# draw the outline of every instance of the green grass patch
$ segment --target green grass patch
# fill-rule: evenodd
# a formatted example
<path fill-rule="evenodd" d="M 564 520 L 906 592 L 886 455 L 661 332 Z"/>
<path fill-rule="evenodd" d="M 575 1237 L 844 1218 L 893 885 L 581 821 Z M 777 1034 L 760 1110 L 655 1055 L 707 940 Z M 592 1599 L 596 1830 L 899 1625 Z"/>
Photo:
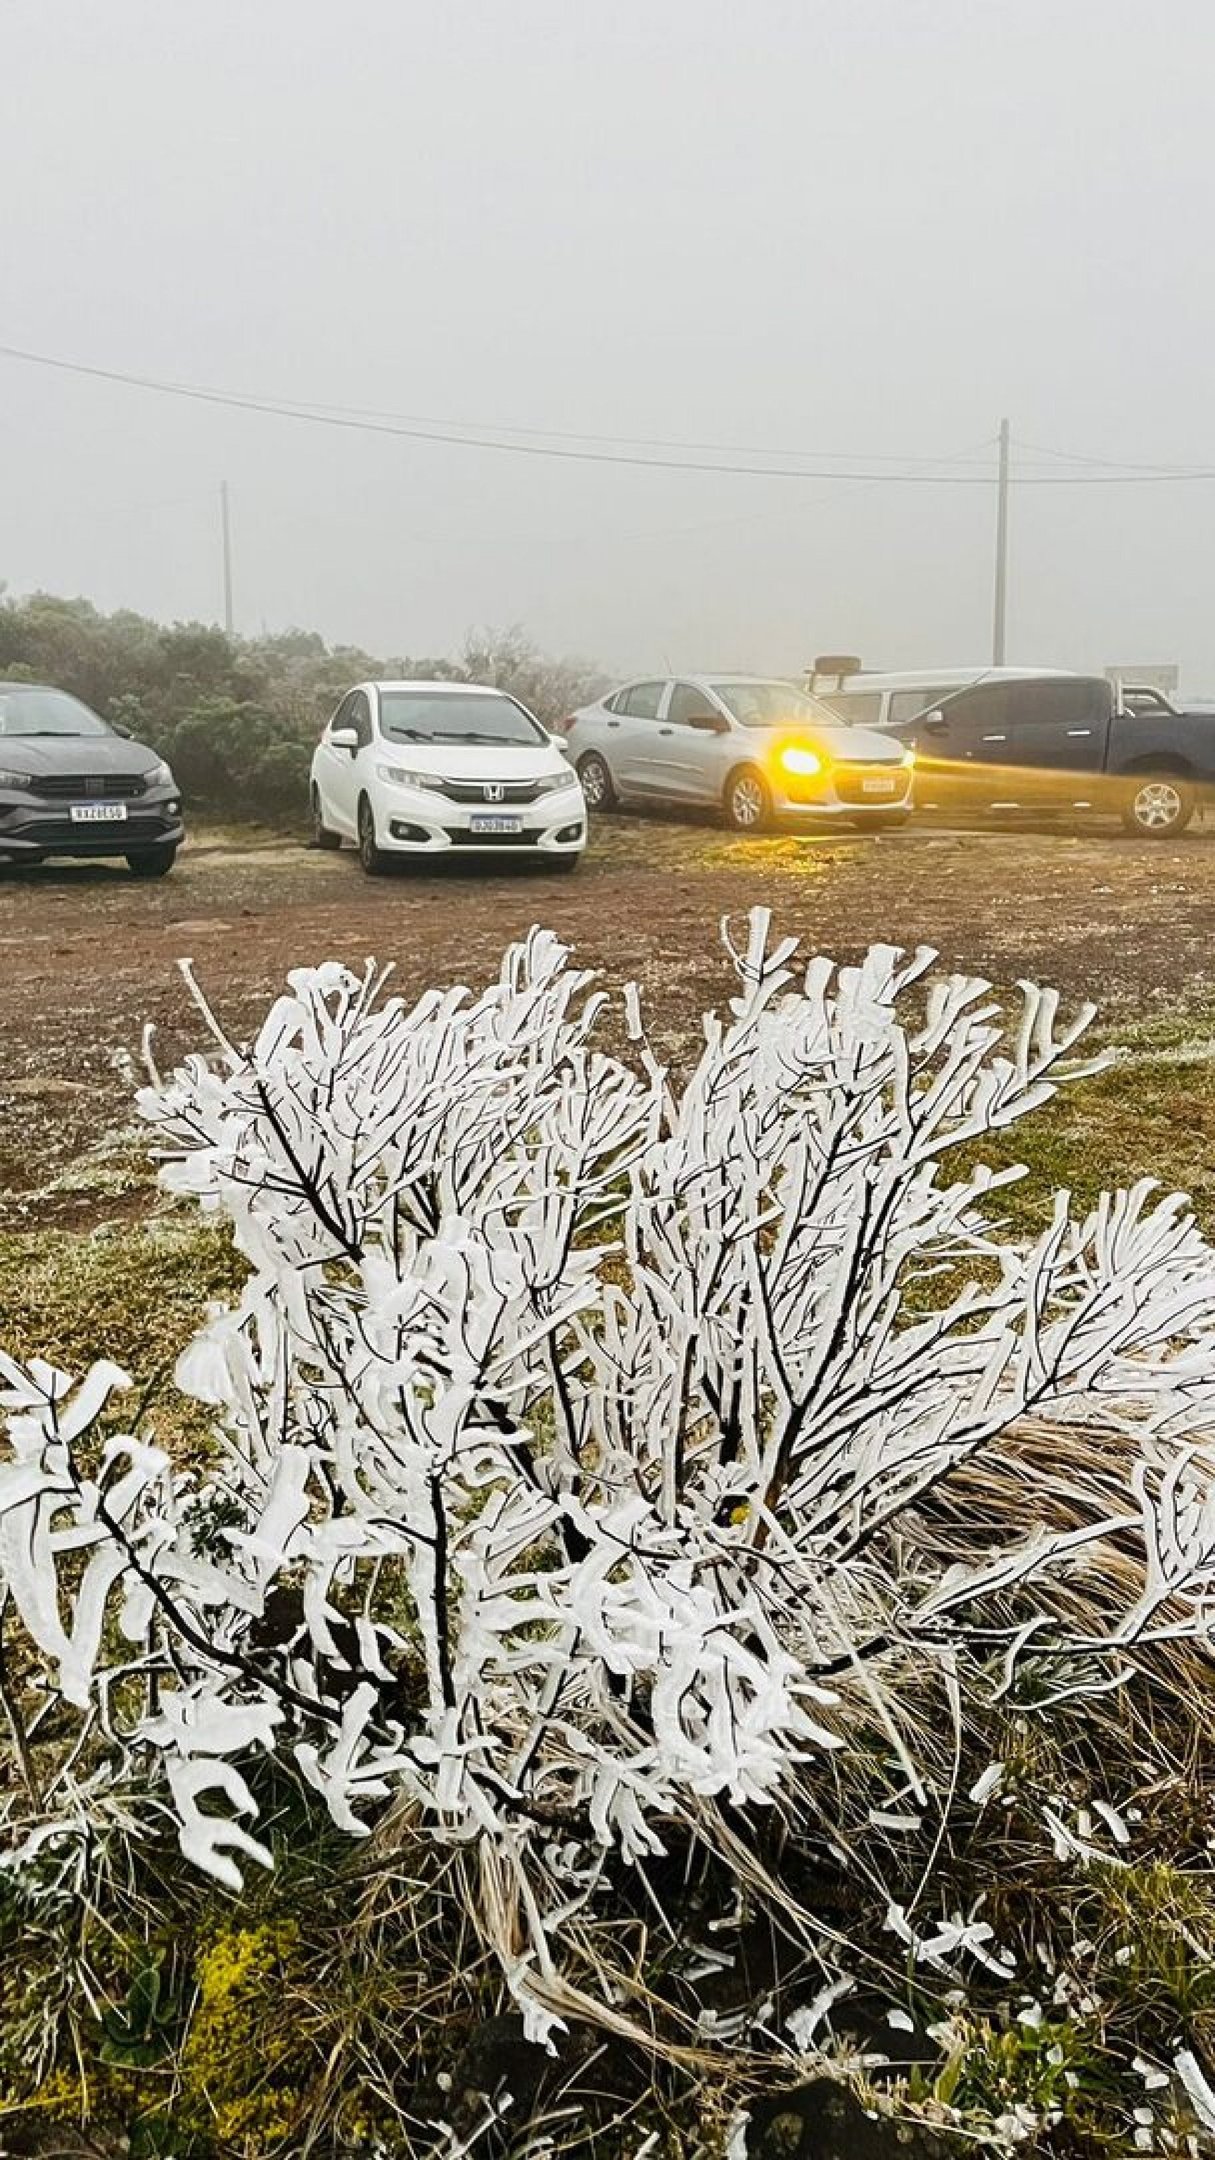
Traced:
<path fill-rule="evenodd" d="M 1069 1189 L 1078 1212 L 1093 1205 L 1102 1190 L 1152 1177 L 1166 1190 L 1181 1189 L 1192 1197 L 1198 1222 L 1208 1235 L 1215 1234 L 1215 1058 L 1180 1056 L 1158 1051 L 1130 1055 L 1104 1072 L 1065 1088 L 1052 1102 L 1005 1134 L 990 1135 L 967 1154 L 998 1167 L 1023 1162 L 1028 1177 L 995 1197 L 1001 1212 L 1015 1236 L 1035 1236 L 1049 1221 L 1055 1191 Z"/>
<path fill-rule="evenodd" d="M 214 1415 L 181 1396 L 173 1385 L 174 1363 L 205 1318 L 209 1303 L 236 1299 L 246 1272 L 227 1227 L 184 1212 L 136 1224 L 109 1224 L 88 1233 L 57 1231 L 0 1234 L 0 1346 L 22 1361 L 39 1355 L 78 1376 L 99 1358 L 110 1358 L 125 1369 L 135 1384 L 134 1402 L 149 1431 L 164 1444 L 191 1451 L 211 1429 Z M 121 1413 L 131 1418 L 131 1397 Z"/>

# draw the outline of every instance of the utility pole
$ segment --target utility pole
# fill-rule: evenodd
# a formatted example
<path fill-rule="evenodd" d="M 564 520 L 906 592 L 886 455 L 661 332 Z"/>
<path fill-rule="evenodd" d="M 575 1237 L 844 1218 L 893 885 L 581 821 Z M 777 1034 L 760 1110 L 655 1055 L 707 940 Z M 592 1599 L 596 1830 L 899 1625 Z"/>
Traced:
<path fill-rule="evenodd" d="M 228 482 L 223 480 L 220 489 L 224 611 L 224 629 L 229 638 L 234 634 L 231 544 Z"/>
<path fill-rule="evenodd" d="M 1001 667 L 1005 662 L 1010 445 L 1010 424 L 1007 417 L 1000 422 L 995 568 L 992 665 Z"/>

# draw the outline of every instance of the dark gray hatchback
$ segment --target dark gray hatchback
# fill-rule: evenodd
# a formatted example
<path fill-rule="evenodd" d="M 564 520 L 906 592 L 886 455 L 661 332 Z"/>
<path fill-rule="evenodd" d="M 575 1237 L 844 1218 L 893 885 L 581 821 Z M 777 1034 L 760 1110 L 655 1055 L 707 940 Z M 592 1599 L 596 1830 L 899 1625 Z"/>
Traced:
<path fill-rule="evenodd" d="M 38 861 L 48 856 L 124 857 L 134 875 L 159 878 L 170 870 L 184 835 L 179 792 L 170 768 L 156 752 L 105 721 L 77 699 L 53 687 L 0 681 L 0 861 Z"/>

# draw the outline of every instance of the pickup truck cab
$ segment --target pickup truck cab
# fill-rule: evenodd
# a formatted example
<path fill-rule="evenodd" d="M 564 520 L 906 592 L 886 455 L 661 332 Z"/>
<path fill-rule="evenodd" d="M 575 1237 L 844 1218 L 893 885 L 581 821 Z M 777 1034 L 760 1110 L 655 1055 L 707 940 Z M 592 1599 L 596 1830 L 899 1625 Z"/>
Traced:
<path fill-rule="evenodd" d="M 878 676 L 858 671 L 815 693 L 842 714 L 884 729 L 916 753 L 916 801 L 920 806 L 989 811 L 1102 811 L 1119 815 L 1126 829 L 1145 838 L 1168 838 L 1186 830 L 1203 798 L 1215 788 L 1215 713 L 1177 711 L 1161 693 L 1126 690 L 1102 677 L 1046 671 L 991 669 Z"/>

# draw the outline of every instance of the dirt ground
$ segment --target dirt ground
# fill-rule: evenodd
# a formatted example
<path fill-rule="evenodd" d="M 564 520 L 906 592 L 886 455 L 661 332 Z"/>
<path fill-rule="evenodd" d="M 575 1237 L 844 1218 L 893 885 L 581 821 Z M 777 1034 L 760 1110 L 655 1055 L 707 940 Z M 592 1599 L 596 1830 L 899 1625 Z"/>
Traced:
<path fill-rule="evenodd" d="M 447 980 L 479 981 L 495 968 L 502 945 L 537 921 L 550 925 L 613 985 L 638 979 L 663 1053 L 677 1057 L 692 1045 L 700 1012 L 729 992 L 717 924 L 762 902 L 807 948 L 853 959 L 871 940 L 934 945 L 948 962 L 1008 983 L 1028 974 L 1100 1002 L 1112 1019 L 1138 1020 L 1207 1004 L 1215 893 L 1215 842 L 1208 831 L 1162 846 L 1103 831 L 948 831 L 923 825 L 894 835 L 736 840 L 709 828 L 622 817 L 602 820 L 587 860 L 573 879 L 547 877 L 521 865 L 364 879 L 352 854 L 331 855 L 258 831 L 198 835 L 163 884 L 135 883 L 121 867 L 61 864 L 0 871 L 0 1228 L 79 1227 L 147 1204 L 147 1171 L 130 1116 L 143 1025 L 152 1022 L 162 1067 L 203 1043 L 203 1030 L 174 962 L 188 955 L 231 1032 L 251 1030 L 288 968 L 329 958 L 393 961 L 402 993 Z"/>

